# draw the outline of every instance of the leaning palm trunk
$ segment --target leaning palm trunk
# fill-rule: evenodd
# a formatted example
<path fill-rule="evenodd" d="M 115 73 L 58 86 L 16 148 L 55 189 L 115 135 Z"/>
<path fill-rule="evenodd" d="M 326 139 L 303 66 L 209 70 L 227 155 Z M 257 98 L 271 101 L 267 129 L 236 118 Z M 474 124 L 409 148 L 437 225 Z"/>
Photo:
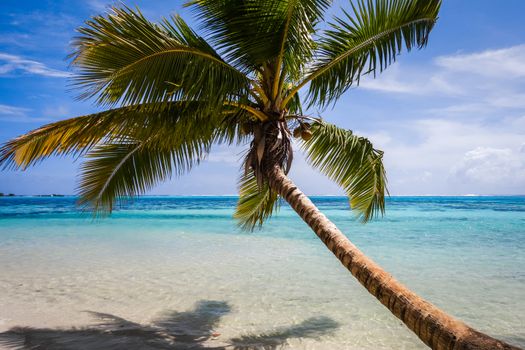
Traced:
<path fill-rule="evenodd" d="M 376 263 L 362 253 L 311 201 L 285 174 L 279 166 L 275 166 L 267 174 L 271 188 L 282 196 L 310 227 L 324 243 L 361 284 L 423 341 L 427 345 L 433 349 L 440 350 L 520 349 L 476 331 L 461 321 L 455 319 L 420 297 L 396 280 Z"/>

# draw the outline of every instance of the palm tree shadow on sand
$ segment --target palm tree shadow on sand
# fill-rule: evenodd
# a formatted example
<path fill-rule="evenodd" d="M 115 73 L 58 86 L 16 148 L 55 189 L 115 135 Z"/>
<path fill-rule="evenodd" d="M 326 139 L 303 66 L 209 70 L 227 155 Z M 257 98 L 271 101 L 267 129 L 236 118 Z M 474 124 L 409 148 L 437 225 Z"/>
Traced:
<path fill-rule="evenodd" d="M 168 312 L 164 314 L 149 325 L 138 324 L 110 314 L 94 312 L 88 312 L 99 321 L 92 327 L 64 329 L 53 329 L 22 327 L 16 327 L 6 332 L 0 334 L 0 346 L 9 349 L 68 350 L 78 350 L 113 349 L 117 350 L 194 349 L 275 350 L 283 347 L 290 338 L 317 338 L 323 335 L 329 334 L 339 327 L 338 323 L 327 317 L 322 316 L 308 319 L 299 324 L 279 328 L 270 332 L 258 334 L 250 334 L 224 341 L 213 341 L 213 333 L 223 316 L 231 311 L 231 307 L 226 301 L 198 301 L 192 311 L 182 312 Z"/>

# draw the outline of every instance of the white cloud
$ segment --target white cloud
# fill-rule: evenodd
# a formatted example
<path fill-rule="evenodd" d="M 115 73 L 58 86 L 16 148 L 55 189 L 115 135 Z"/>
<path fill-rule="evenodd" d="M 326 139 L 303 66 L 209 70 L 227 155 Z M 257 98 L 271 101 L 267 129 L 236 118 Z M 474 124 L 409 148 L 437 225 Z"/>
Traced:
<path fill-rule="evenodd" d="M 4 75 L 9 74 L 20 72 L 27 74 L 31 74 L 49 77 L 53 77 L 62 78 L 70 76 L 70 73 L 54 69 L 48 67 L 44 64 L 40 62 L 23 58 L 19 56 L 4 53 L 0 53 L 0 75 Z"/>
<path fill-rule="evenodd" d="M 8 33 L 10 34 L 4 33 L 0 38 L 0 43 L 3 44 L 14 45 L 19 46 L 23 46 L 22 44 L 30 38 L 31 37 L 27 34 L 19 33 Z"/>
<path fill-rule="evenodd" d="M 438 57 L 426 64 L 395 65 L 375 80 L 363 80 L 362 86 L 368 91 L 372 100 L 375 93 L 386 93 L 396 97 L 387 111 L 378 109 L 388 115 L 388 119 L 376 119 L 374 124 L 361 126 L 363 135 L 369 135 L 374 144 L 385 151 L 385 160 L 393 194 L 455 194 L 476 193 L 487 194 L 522 193 L 525 186 L 525 162 L 523 150 L 525 146 L 525 44 L 511 47 L 480 52 L 452 54 Z M 381 135 L 376 141 L 373 135 Z"/>
<path fill-rule="evenodd" d="M 364 89 L 386 93 L 408 94 L 415 95 L 431 95 L 435 94 L 446 95 L 461 95 L 465 93 L 464 88 L 449 77 L 444 71 L 437 69 L 428 69 L 428 67 L 417 69 L 405 69 L 401 62 L 396 64 L 383 73 L 379 75 L 374 79 L 370 76 L 363 78 L 359 86 Z"/>
<path fill-rule="evenodd" d="M 465 153 L 462 160 L 452 169 L 452 174 L 462 181 L 473 181 L 483 185 L 525 185 L 525 153 L 519 149 L 503 148 L 478 147 Z"/>
<path fill-rule="evenodd" d="M 78 18 L 64 12 L 36 10 L 30 11 L 25 11 L 8 13 L 6 17 L 11 19 L 10 24 L 14 27 L 18 26 L 20 27 L 24 27 L 24 30 L 35 30 L 39 31 L 43 29 L 53 29 L 58 34 L 63 34 L 67 35 L 67 33 L 62 33 L 58 32 L 61 31 L 72 26 L 76 26 L 79 22 Z"/>
<path fill-rule="evenodd" d="M 90 8 L 98 13 L 102 13 L 106 11 L 110 8 L 111 5 L 115 3 L 115 0 L 114 2 L 102 0 L 90 0 L 86 2 L 88 3 L 87 4 Z"/>
<path fill-rule="evenodd" d="M 439 66 L 449 71 L 463 73 L 472 73 L 482 76 L 500 79 L 509 79 L 525 77 L 525 45 L 519 45 L 508 48 L 493 50 L 487 50 L 479 53 L 461 54 L 437 57 L 435 63 Z"/>
<path fill-rule="evenodd" d="M 525 184 L 525 151 L 520 153 L 519 149 L 525 149 L 525 128 L 519 128 L 525 118 L 503 120 L 500 124 L 487 124 L 482 119 L 469 121 L 438 119 L 417 119 L 408 123 L 397 122 L 383 125 L 384 129 L 373 132 L 360 131 L 360 134 L 365 135 L 373 142 L 374 146 L 385 151 L 385 162 L 391 193 L 395 195 L 400 194 L 455 194 L 478 193 L 483 194 L 514 193 Z M 489 182 L 489 175 L 499 173 L 507 175 L 494 178 Z M 497 172 L 493 169 L 502 169 Z"/>
<path fill-rule="evenodd" d="M 29 49 L 34 53 L 43 53 L 57 57 L 63 57 L 72 51 L 68 42 L 75 34 L 74 29 L 82 24 L 82 18 L 65 13 L 61 11 L 51 10 L 47 11 L 36 9 L 39 6 L 33 6 L 34 10 L 21 9 L 12 8 L 13 12 L 9 13 L 2 13 L 3 19 L 9 24 L 2 33 L 0 40 L 3 45 L 3 51 L 10 51 L 15 48 L 19 51 L 21 49 L 25 50 Z"/>
<path fill-rule="evenodd" d="M 436 57 L 429 65 L 421 66 L 413 65 L 408 68 L 398 63 L 379 76 L 375 80 L 368 78 L 363 79 L 361 86 L 365 89 L 374 91 L 401 94 L 422 95 L 445 98 L 469 100 L 467 104 L 463 101 L 462 105 L 477 105 L 485 109 L 510 108 L 525 108 L 524 80 L 525 74 L 525 45 L 518 45 L 507 48 L 466 54 L 456 54 Z"/>
<path fill-rule="evenodd" d="M 3 104 L 0 104 L 0 121 L 5 122 L 17 122 L 21 123 L 34 122 L 38 122 L 47 121 L 47 118 L 35 118 L 28 115 L 31 110 L 32 109 L 20 107 L 7 105 Z"/>
<path fill-rule="evenodd" d="M 420 94 L 425 93 L 418 84 L 414 84 L 406 79 L 402 79 L 401 74 L 402 74 L 399 63 L 391 67 L 389 73 L 377 76 L 377 79 L 370 79 L 370 77 L 365 77 L 360 83 L 359 87 L 365 89 L 373 90 L 388 93 L 399 93 L 416 94 Z"/>
<path fill-rule="evenodd" d="M 516 108 L 521 109 L 525 108 L 525 93 L 507 93 L 495 96 L 492 100 L 488 101 L 491 105 L 497 108 L 501 107 L 504 108 Z"/>
<path fill-rule="evenodd" d="M 68 106 L 64 105 L 52 105 L 54 106 L 49 106 L 44 108 L 41 113 L 43 114 L 41 115 L 48 117 L 52 119 L 61 119 L 69 117 L 72 117 L 71 112 Z"/>
<path fill-rule="evenodd" d="M 220 163 L 226 165 L 236 165 L 240 166 L 243 160 L 244 154 L 246 147 L 236 147 L 220 146 L 220 145 L 214 147 L 206 159 L 206 161 L 214 163 Z"/>
<path fill-rule="evenodd" d="M 0 104 L 0 116 L 8 116 L 13 117 L 11 116 L 20 117 L 24 117 L 29 110 L 30 109 L 19 107 L 6 105 Z"/>

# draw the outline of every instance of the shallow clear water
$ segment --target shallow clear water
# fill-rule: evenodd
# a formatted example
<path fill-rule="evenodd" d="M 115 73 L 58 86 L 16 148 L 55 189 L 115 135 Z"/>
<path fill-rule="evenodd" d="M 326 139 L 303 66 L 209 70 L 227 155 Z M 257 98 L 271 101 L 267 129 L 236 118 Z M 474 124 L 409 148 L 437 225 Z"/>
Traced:
<path fill-rule="evenodd" d="M 286 206 L 261 230 L 250 233 L 240 232 L 231 218 L 236 199 L 231 197 L 146 197 L 122 208 L 108 218 L 95 221 L 75 209 L 75 198 L 0 198 L 0 333 L 18 326 L 26 328 L 0 334 L 0 348 L 17 347 L 22 341 L 63 349 L 131 349 L 200 348 L 204 346 L 238 349 L 425 349 L 419 340 L 359 285 L 297 216 Z M 441 308 L 482 331 L 525 348 L 525 197 L 393 197 L 388 202 L 386 217 L 366 225 L 354 221 L 345 198 L 325 197 L 313 200 L 355 244 L 413 290 Z"/>

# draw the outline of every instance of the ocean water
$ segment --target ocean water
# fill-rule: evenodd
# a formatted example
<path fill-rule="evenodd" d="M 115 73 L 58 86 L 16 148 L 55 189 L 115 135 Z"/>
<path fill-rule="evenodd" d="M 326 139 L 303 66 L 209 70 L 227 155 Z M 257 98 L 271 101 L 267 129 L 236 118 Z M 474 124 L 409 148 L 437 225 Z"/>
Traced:
<path fill-rule="evenodd" d="M 309 229 L 286 204 L 261 230 L 250 233 L 240 231 L 231 217 L 237 200 L 232 197 L 145 197 L 121 208 L 108 218 L 96 220 L 76 209 L 74 197 L 44 198 L 0 198 L 0 348 L 81 349 L 285 349 L 426 349 L 423 344 L 355 281 Z M 386 217 L 365 225 L 355 221 L 345 198 L 321 197 L 313 200 L 354 243 L 402 282 L 437 306 L 481 331 L 525 348 L 525 197 L 393 197 L 388 200 Z"/>

